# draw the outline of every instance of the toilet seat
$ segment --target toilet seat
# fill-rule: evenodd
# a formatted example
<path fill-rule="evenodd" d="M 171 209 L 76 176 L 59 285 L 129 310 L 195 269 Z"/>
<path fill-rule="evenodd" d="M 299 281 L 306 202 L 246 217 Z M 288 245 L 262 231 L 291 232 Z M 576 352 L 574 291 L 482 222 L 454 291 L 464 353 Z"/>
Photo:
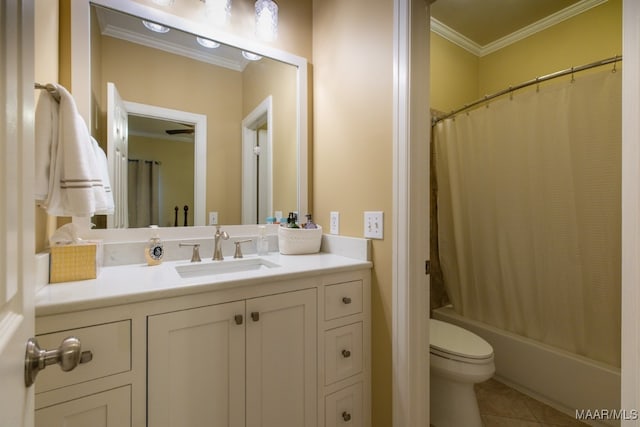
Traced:
<path fill-rule="evenodd" d="M 434 319 L 430 319 L 430 353 L 437 356 L 466 363 L 477 364 L 484 364 L 493 360 L 493 350 L 490 344 L 480 337 L 469 331 L 455 325 Z"/>

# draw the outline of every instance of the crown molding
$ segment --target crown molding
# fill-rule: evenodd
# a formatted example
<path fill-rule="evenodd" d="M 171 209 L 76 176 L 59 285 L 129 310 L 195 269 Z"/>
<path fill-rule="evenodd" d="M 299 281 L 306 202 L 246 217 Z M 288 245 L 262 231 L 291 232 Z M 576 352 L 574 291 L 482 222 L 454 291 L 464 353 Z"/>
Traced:
<path fill-rule="evenodd" d="M 477 56 L 480 57 L 487 55 L 517 42 L 571 18 L 600 5 L 607 2 L 609 0 L 582 0 L 572 5 L 506 36 L 488 44 L 484 45 L 479 45 L 461 34 L 432 17 L 431 20 L 431 30 L 435 33 Z"/>
<path fill-rule="evenodd" d="M 123 40 L 185 57 L 203 62 L 237 71 L 243 71 L 245 64 L 229 60 L 223 58 L 204 54 L 195 49 L 186 48 L 186 47 L 169 42 L 163 41 L 159 41 L 154 38 L 145 36 L 138 33 L 108 24 L 102 31 L 103 35 L 109 36 Z"/>

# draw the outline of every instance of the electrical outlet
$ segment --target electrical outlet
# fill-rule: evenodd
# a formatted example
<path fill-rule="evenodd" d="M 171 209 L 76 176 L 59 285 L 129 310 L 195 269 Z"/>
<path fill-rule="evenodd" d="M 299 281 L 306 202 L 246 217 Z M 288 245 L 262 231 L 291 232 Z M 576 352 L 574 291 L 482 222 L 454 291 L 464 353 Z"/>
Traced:
<path fill-rule="evenodd" d="M 383 212 L 379 211 L 365 211 L 364 214 L 364 237 L 374 239 L 383 239 Z"/>
<path fill-rule="evenodd" d="M 330 212 L 330 234 L 335 234 L 335 235 L 339 234 L 339 212 L 333 211 L 334 212 Z"/>
<path fill-rule="evenodd" d="M 217 225 L 218 223 L 218 212 L 214 211 L 210 211 L 212 212 L 209 212 L 209 225 Z"/>

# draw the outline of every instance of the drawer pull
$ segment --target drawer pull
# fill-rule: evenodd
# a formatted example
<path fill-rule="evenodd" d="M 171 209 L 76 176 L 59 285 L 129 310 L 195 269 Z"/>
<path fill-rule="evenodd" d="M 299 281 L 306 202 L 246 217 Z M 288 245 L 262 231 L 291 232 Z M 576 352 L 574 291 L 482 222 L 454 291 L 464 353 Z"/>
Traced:
<path fill-rule="evenodd" d="M 252 320 L 257 322 L 258 320 L 259 322 L 259 312 L 252 312 L 251 315 Z"/>
<path fill-rule="evenodd" d="M 351 420 L 351 414 L 345 411 L 342 413 L 342 417 L 345 422 L 347 422 Z"/>
<path fill-rule="evenodd" d="M 343 349 L 341 353 L 344 358 L 349 358 L 351 356 L 351 352 L 349 350 Z"/>
<path fill-rule="evenodd" d="M 239 314 L 234 316 L 235 323 L 238 325 L 241 325 L 243 322 L 243 316 Z"/>
<path fill-rule="evenodd" d="M 352 301 L 350 297 L 343 297 L 342 300 L 343 303 L 349 305 L 347 304 L 351 304 Z"/>

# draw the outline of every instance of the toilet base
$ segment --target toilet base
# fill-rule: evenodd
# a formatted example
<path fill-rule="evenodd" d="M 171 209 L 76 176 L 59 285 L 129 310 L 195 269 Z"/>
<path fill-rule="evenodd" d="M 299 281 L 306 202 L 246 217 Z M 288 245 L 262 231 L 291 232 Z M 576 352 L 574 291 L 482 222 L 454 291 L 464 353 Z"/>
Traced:
<path fill-rule="evenodd" d="M 465 383 L 457 382 L 434 375 L 433 369 L 430 381 L 430 404 L 431 424 L 435 427 L 482 427 L 482 423 L 478 407 L 476 395 L 474 389 L 474 384 L 469 382 Z"/>

